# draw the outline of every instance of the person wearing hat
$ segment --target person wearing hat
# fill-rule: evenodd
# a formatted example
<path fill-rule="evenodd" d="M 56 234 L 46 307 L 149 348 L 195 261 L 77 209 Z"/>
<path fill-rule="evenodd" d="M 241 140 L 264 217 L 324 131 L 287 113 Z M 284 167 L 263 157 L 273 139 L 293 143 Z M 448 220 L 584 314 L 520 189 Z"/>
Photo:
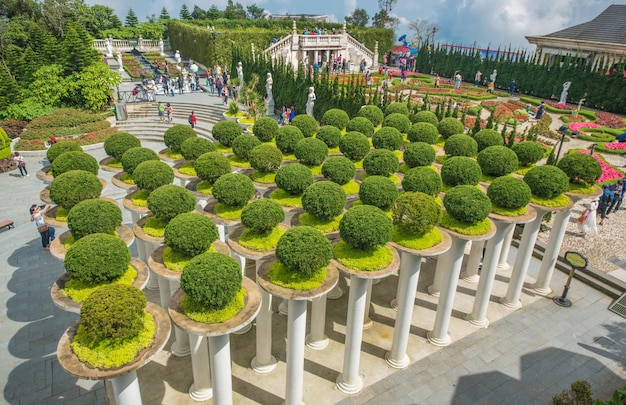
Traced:
<path fill-rule="evenodd" d="M 32 204 L 29 210 L 31 215 L 30 221 L 35 223 L 37 229 L 40 234 L 42 245 L 45 250 L 50 250 L 50 244 L 55 238 L 55 231 L 53 227 L 49 227 L 45 222 L 43 216 L 51 208 L 50 204 L 41 202 L 38 204 Z"/>
<path fill-rule="evenodd" d="M 597 235 L 596 216 L 598 205 L 598 197 L 594 198 L 591 202 L 584 204 L 583 203 L 584 209 L 577 221 L 578 221 L 578 228 L 583 238 L 586 234 Z"/>
<path fill-rule="evenodd" d="M 603 225 L 604 218 L 608 218 L 609 208 L 612 204 L 615 197 L 613 191 L 610 190 L 607 184 L 602 185 L 603 191 L 600 197 L 598 208 L 598 213 L 601 218 L 599 225 Z"/>

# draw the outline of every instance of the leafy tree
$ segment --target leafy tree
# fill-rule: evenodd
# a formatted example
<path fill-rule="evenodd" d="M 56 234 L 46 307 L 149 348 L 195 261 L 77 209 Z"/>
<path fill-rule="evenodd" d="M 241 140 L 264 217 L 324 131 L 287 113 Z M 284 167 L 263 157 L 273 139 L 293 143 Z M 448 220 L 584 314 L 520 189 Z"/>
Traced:
<path fill-rule="evenodd" d="M 139 22 L 137 17 L 132 8 L 129 8 L 129 10 L 126 16 L 125 21 L 125 25 L 128 27 L 135 27 Z"/>
<path fill-rule="evenodd" d="M 412 36 L 411 39 L 414 47 L 421 48 L 423 44 L 427 43 L 430 36 L 433 32 L 437 32 L 439 29 L 438 25 L 429 22 L 425 19 L 417 18 L 408 23 L 409 29 L 415 31 L 415 35 Z"/>
<path fill-rule="evenodd" d="M 74 72 L 82 70 L 100 59 L 100 54 L 92 47 L 93 39 L 81 24 L 72 21 L 65 25 L 65 31 L 66 35 L 60 45 L 60 55 L 65 73 L 70 74 Z"/>
<path fill-rule="evenodd" d="M 170 18 L 170 16 L 166 8 L 164 7 L 163 7 L 159 16 L 159 20 L 169 20 Z"/>
<path fill-rule="evenodd" d="M 99 62 L 89 66 L 74 75 L 69 79 L 72 84 L 72 89 L 74 93 L 80 97 L 74 100 L 79 102 L 86 108 L 93 111 L 98 111 L 109 105 L 112 98 L 112 89 L 120 84 L 122 80 L 120 75 L 109 68 L 106 64 Z"/>
<path fill-rule="evenodd" d="M 256 4 L 252 4 L 246 8 L 247 12 L 251 19 L 256 20 L 261 19 L 265 10 L 262 8 L 256 6 Z"/>
<path fill-rule="evenodd" d="M 82 17 L 81 15 L 80 21 L 83 22 L 85 27 L 90 34 L 95 37 L 102 37 L 101 32 L 109 29 L 120 28 L 122 25 L 119 19 L 112 8 L 96 4 L 88 9 Z"/>
<path fill-rule="evenodd" d="M 180 19 L 185 20 L 192 20 L 192 16 L 186 4 L 183 4 L 181 7 L 179 15 Z"/>
<path fill-rule="evenodd" d="M 206 12 L 202 9 L 196 5 L 194 5 L 194 8 L 191 14 L 192 18 L 195 20 L 202 20 L 206 18 Z"/>
<path fill-rule="evenodd" d="M 224 18 L 232 20 L 239 19 L 247 19 L 247 14 L 243 7 L 239 2 L 235 3 L 234 4 L 232 0 L 228 0 L 228 3 L 224 11 Z"/>
<path fill-rule="evenodd" d="M 51 64 L 51 65 L 40 67 L 34 74 L 34 81 L 29 85 L 29 89 L 34 98 L 38 100 L 42 104 L 55 107 L 60 106 L 60 102 L 67 94 L 67 84 L 63 75 L 63 66 L 59 64 Z"/>
<path fill-rule="evenodd" d="M 387 11 L 381 9 L 381 10 L 372 17 L 372 26 L 375 28 L 388 28 L 395 29 L 399 24 L 399 20 L 395 17 L 391 16 Z"/>
<path fill-rule="evenodd" d="M 352 25 L 356 26 L 365 27 L 369 21 L 370 18 L 365 9 L 361 8 L 356 8 L 350 16 L 346 16 L 345 19 L 346 23 Z"/>
<path fill-rule="evenodd" d="M 40 6 L 37 1 L 31 0 L 3 0 L 0 4 L 0 17 L 6 17 L 7 19 L 11 19 L 17 16 L 22 16 L 26 17 L 30 19 L 37 19 L 41 17 L 41 10 Z"/>
<path fill-rule="evenodd" d="M 212 19 L 210 20 L 218 19 L 222 17 L 222 11 L 221 11 L 213 4 L 207 11 L 206 15 L 207 19 Z"/>

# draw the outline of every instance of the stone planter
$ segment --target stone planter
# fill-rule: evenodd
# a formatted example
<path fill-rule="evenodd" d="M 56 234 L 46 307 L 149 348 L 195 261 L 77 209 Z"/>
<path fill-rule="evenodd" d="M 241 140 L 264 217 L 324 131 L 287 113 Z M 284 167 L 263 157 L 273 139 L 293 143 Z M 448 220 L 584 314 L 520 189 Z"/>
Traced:
<path fill-rule="evenodd" d="M 250 123 L 244 122 L 242 121 L 246 118 L 245 117 L 243 118 L 237 118 L 236 121 L 243 130 L 245 130 L 249 128 L 254 125 L 254 123 Z"/>
<path fill-rule="evenodd" d="M 64 260 L 67 250 L 64 245 L 64 242 L 71 236 L 71 232 L 69 230 L 56 237 L 55 239 L 50 245 L 50 252 L 52 255 L 60 260 Z M 131 228 L 125 225 L 122 225 L 118 227 L 117 226 L 116 230 L 120 237 L 126 244 L 129 248 L 135 240 L 135 236 Z"/>
<path fill-rule="evenodd" d="M 115 160 L 113 157 L 106 157 L 99 162 L 99 165 L 102 170 L 109 172 L 119 172 L 123 171 L 123 168 L 112 167 L 108 165 L 111 162 Z"/>
<path fill-rule="evenodd" d="M 170 150 L 171 149 L 167 148 L 160 150 L 158 153 L 159 158 L 164 161 L 168 162 L 172 162 L 175 164 L 181 163 L 185 161 L 183 158 L 174 158 L 167 155 L 167 153 L 171 151 Z"/>
<path fill-rule="evenodd" d="M 132 199 L 133 195 L 141 190 L 134 189 L 124 197 L 122 201 L 124 208 L 130 211 L 133 222 L 137 222 L 140 218 L 150 213 L 150 210 L 146 207 L 137 206 L 133 204 Z"/>
<path fill-rule="evenodd" d="M 111 181 L 115 186 L 119 188 L 128 190 L 132 189 L 136 189 L 138 187 L 134 184 L 129 184 L 122 181 L 122 176 L 127 173 L 123 171 L 117 173 L 112 177 Z"/>
<path fill-rule="evenodd" d="M 53 176 L 50 174 L 51 166 L 52 165 L 48 165 L 46 166 L 45 166 L 41 169 L 37 171 L 36 176 L 39 179 L 45 182 L 50 182 L 53 180 Z"/>
<path fill-rule="evenodd" d="M 288 225 L 291 224 L 292 218 L 297 214 L 304 212 L 303 208 L 299 207 L 289 207 L 281 205 L 285 214 L 285 219 L 283 222 Z M 263 194 L 263 197 L 269 199 L 270 194 L 275 190 L 277 189 L 275 188 L 269 188 L 271 189 L 267 189 Z M 272 200 L 278 202 L 280 205 L 280 202 L 276 200 Z"/>
<path fill-rule="evenodd" d="M 175 178 L 179 180 L 179 182 L 180 186 L 185 187 L 189 182 L 198 178 L 197 176 L 185 175 L 187 174 L 180 173 L 179 169 L 185 164 L 191 162 L 191 161 L 184 160 L 184 161 L 176 163 L 173 167 L 174 174 Z"/>
<path fill-rule="evenodd" d="M 60 207 L 61 206 L 54 206 L 44 214 L 43 218 L 46 224 L 50 226 L 63 228 L 67 227 L 67 221 L 60 221 L 56 219 L 57 213 Z M 98 199 L 110 202 L 117 205 L 118 204 L 116 200 L 106 197 L 101 197 Z"/>

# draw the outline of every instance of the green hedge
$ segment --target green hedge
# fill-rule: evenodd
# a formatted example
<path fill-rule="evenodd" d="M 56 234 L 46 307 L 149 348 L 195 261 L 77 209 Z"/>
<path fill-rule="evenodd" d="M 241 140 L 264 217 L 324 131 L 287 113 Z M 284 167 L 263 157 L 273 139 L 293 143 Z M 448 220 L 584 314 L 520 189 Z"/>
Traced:
<path fill-rule="evenodd" d="M 393 224 L 391 219 L 380 209 L 374 206 L 368 205 L 358 205 L 351 208 L 346 212 L 340 221 L 339 230 L 341 239 L 354 249 L 361 250 L 368 250 L 385 244 L 391 240 L 393 229 Z"/>
<path fill-rule="evenodd" d="M 212 190 L 214 197 L 221 203 L 231 207 L 242 207 L 247 204 L 250 199 L 254 196 L 256 190 L 252 181 L 249 177 L 240 173 L 230 173 L 222 176 L 215 181 Z"/>
<path fill-rule="evenodd" d="M 190 191 L 180 186 L 171 184 L 162 186 L 156 189 L 149 194 L 147 200 L 147 205 L 154 216 L 168 222 L 180 214 L 194 211 L 196 202 L 194 194 Z"/>
<path fill-rule="evenodd" d="M 215 310 L 222 309 L 227 306 L 241 289 L 242 279 L 242 275 L 240 267 L 236 260 L 225 254 L 210 252 L 196 256 L 190 260 L 183 270 L 180 281 L 180 287 L 192 302 L 196 303 L 209 310 Z"/>
<path fill-rule="evenodd" d="M 68 171 L 77 170 L 83 170 L 91 173 L 97 176 L 99 169 L 99 165 L 96 159 L 87 153 L 80 151 L 68 151 L 58 156 L 53 162 L 51 166 L 51 174 L 56 177 Z"/>
<path fill-rule="evenodd" d="M 102 191 L 102 184 L 96 175 L 83 170 L 70 170 L 56 177 L 50 185 L 50 196 L 51 200 L 65 209 L 69 210 L 81 201 L 85 200 L 98 198 Z"/>
<path fill-rule="evenodd" d="M 116 228 L 122 225 L 122 212 L 117 204 L 108 201 L 97 199 L 84 200 L 78 203 L 71 208 L 68 214 L 68 227 L 75 240 L 80 239 L 87 235 L 98 233 L 114 234 Z"/>
<path fill-rule="evenodd" d="M 138 189 L 144 190 L 151 192 L 164 185 L 171 184 L 174 179 L 174 171 L 169 165 L 159 160 L 149 160 L 141 163 L 133 170 L 133 179 Z"/>
<path fill-rule="evenodd" d="M 316 218 L 328 220 L 341 214 L 347 202 L 346 193 L 340 185 L 331 181 L 322 181 L 311 184 L 304 192 L 302 196 L 302 202 L 304 210 Z"/>
<path fill-rule="evenodd" d="M 217 227 L 209 217 L 195 212 L 182 213 L 173 218 L 166 226 L 164 232 L 164 237 L 165 245 L 169 247 L 176 252 L 181 253 L 183 256 L 191 258 L 207 251 L 213 242 L 219 239 L 219 235 Z"/>

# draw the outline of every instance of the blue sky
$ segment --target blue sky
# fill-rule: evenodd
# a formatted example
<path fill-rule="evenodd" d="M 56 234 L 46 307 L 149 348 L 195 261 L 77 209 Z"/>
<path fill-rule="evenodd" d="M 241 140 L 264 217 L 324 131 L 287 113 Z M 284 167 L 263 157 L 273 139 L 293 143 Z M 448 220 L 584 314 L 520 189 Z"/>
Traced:
<path fill-rule="evenodd" d="M 528 35 L 543 35 L 587 21 L 595 17 L 611 4 L 626 4 L 626 0 L 415 0 L 398 0 L 392 12 L 402 23 L 396 30 L 396 37 L 405 34 L 412 36 L 406 24 L 417 18 L 425 19 L 440 26 L 442 30 L 437 33 L 436 40 L 457 44 L 496 48 L 500 45 L 516 47 L 531 48 L 523 36 Z M 238 0 L 245 7 L 254 4 L 274 14 L 322 14 L 329 15 L 332 21 L 340 22 L 356 8 L 364 8 L 371 18 L 379 9 L 377 0 L 326 0 L 304 1 L 280 0 Z M 210 0 L 206 2 L 198 2 L 175 0 L 135 0 L 131 2 L 124 0 L 85 0 L 89 4 L 103 4 L 114 9 L 123 22 L 130 6 L 141 20 L 152 14 L 159 15 L 162 7 L 166 8 L 172 17 L 178 17 L 182 4 L 186 4 L 190 11 L 196 5 L 206 10 L 213 4 L 223 11 L 228 0 Z"/>

